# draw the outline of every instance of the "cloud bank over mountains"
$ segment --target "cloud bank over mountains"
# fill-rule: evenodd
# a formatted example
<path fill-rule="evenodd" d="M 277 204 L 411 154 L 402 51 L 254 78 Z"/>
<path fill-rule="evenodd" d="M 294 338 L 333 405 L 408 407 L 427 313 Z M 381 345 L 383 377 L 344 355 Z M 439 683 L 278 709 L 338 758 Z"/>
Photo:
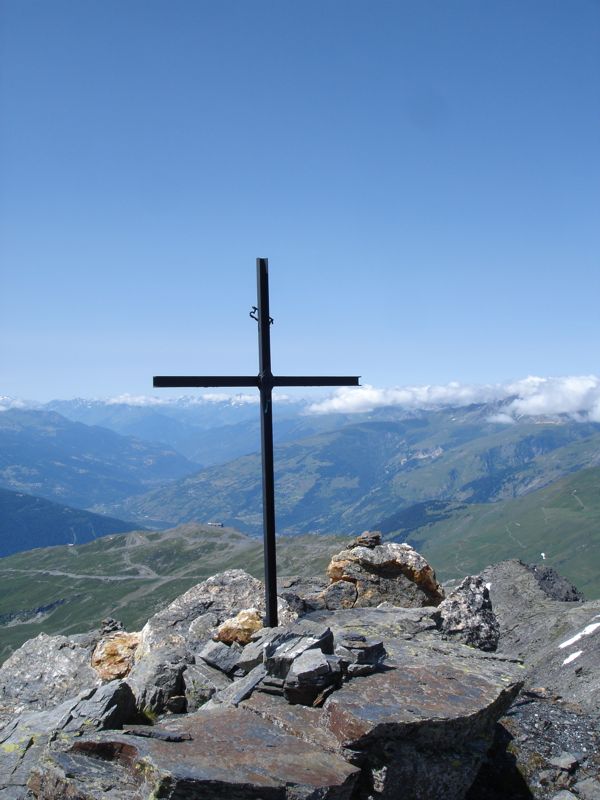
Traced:
<path fill-rule="evenodd" d="M 394 407 L 410 411 L 429 410 L 447 407 L 463 407 L 475 404 L 488 404 L 497 406 L 490 414 L 489 420 L 508 425 L 523 417 L 555 417 L 565 415 L 574 420 L 600 422 L 600 376 L 543 377 L 530 376 L 516 381 L 493 384 L 466 384 L 454 382 L 443 385 L 427 385 L 380 388 L 368 385 L 341 388 L 329 396 L 315 401 L 276 393 L 274 399 L 277 404 L 305 404 L 304 411 L 309 414 L 340 413 L 344 414 L 363 413 L 386 407 Z M 201 394 L 169 397 L 124 394 L 108 399 L 78 399 L 71 402 L 83 405 L 120 405 L 151 408 L 209 406 L 242 406 L 259 403 L 259 392 L 232 394 L 217 392 L 206 392 Z M 0 395 L 0 412 L 10 409 L 44 408 L 44 404 Z"/>
<path fill-rule="evenodd" d="M 394 406 L 409 410 L 432 409 L 444 407 L 459 407 L 474 404 L 502 403 L 501 410 L 489 418 L 496 422 L 511 423 L 524 416 L 555 416 L 564 414 L 576 420 L 600 422 L 600 377 L 591 375 L 550 378 L 531 376 L 521 380 L 506 383 L 477 385 L 454 382 L 444 385 L 412 386 L 380 389 L 367 385 L 356 388 L 345 387 L 338 390 L 329 398 L 309 405 L 309 413 L 358 413 L 371 411 L 377 408 Z"/>

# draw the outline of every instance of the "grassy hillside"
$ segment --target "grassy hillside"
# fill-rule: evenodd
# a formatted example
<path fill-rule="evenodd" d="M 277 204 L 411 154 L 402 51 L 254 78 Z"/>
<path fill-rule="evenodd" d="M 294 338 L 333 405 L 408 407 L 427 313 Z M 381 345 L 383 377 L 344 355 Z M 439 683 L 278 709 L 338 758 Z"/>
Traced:
<path fill-rule="evenodd" d="M 0 559 L 0 663 L 16 647 L 40 633 L 76 633 L 96 628 L 103 617 L 112 616 L 123 621 L 130 630 L 139 629 L 151 615 L 192 586 L 217 572 L 232 568 L 242 568 L 261 579 L 263 574 L 263 549 L 261 540 L 253 539 L 231 529 L 219 529 L 187 524 L 171 531 L 133 533 L 109 536 L 81 546 L 45 548 Z M 347 538 L 302 536 L 280 540 L 278 544 L 278 571 L 280 575 L 298 574 L 307 576 L 323 574 L 331 555 L 341 549 Z"/>
<path fill-rule="evenodd" d="M 590 599 L 600 597 L 600 467 L 580 471 L 562 478 L 550 485 L 515 499 L 489 504 L 425 503 L 383 521 L 382 527 L 388 536 L 409 541 L 426 556 L 443 580 L 477 572 L 492 562 L 510 558 L 518 558 L 527 562 L 541 562 L 543 552 L 546 557 L 544 562 L 571 580 Z"/>
<path fill-rule="evenodd" d="M 367 421 L 276 447 L 275 472 L 279 531 L 289 534 L 338 531 L 353 535 L 398 511 L 420 502 L 435 500 L 483 503 L 519 496 L 552 482 L 572 471 L 600 464 L 600 425 L 568 422 L 562 424 L 527 422 L 507 426 L 491 423 L 481 409 L 440 412 L 402 421 Z M 251 534 L 261 531 L 261 480 L 260 457 L 257 453 L 199 472 L 152 491 L 99 509 L 106 513 L 139 521 L 142 525 L 157 526 L 215 519 Z"/>

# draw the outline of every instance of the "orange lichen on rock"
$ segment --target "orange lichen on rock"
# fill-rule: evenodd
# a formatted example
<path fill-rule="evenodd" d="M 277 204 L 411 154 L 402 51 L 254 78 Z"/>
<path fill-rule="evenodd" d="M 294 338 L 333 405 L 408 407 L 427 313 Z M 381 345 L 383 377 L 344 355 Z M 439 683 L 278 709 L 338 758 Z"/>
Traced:
<path fill-rule="evenodd" d="M 425 559 L 409 545 L 405 543 L 382 543 L 379 532 L 365 532 L 341 552 L 333 556 L 327 570 L 327 574 L 331 583 L 342 581 L 353 583 L 357 591 L 356 606 L 374 606 L 384 601 L 401 606 L 409 606 L 438 605 L 444 598 L 444 592 L 437 580 L 434 571 Z"/>
<path fill-rule="evenodd" d="M 244 645 L 249 643 L 253 634 L 264 626 L 262 616 L 257 608 L 250 608 L 242 610 L 234 617 L 227 619 L 218 627 L 214 636 L 215 640 L 230 644 L 234 642 Z"/>
<path fill-rule="evenodd" d="M 140 634 L 118 631 L 105 637 L 96 645 L 91 658 L 91 664 L 103 681 L 109 681 L 126 677 L 130 672 L 134 662 L 135 653 L 140 643 Z"/>

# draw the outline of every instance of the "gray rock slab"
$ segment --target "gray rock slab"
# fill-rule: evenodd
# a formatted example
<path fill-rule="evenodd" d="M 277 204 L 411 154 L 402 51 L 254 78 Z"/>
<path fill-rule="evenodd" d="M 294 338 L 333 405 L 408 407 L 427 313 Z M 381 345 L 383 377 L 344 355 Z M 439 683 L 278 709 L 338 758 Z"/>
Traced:
<path fill-rule="evenodd" d="M 323 712 L 321 708 L 316 708 L 300 705 L 290 705 L 283 697 L 256 692 L 241 704 L 242 707 L 255 713 L 298 738 L 316 745 L 324 750 L 340 754 L 341 750 L 339 742 L 335 736 L 321 724 L 321 720 Z"/>
<path fill-rule="evenodd" d="M 487 679 L 469 669 L 468 662 L 461 664 L 457 659 L 456 663 L 406 666 L 351 681 L 343 686 L 326 701 L 322 720 L 344 747 L 365 764 L 373 789 L 379 797 L 392 799 L 400 796 L 405 800 L 427 800 L 432 797 L 460 800 L 473 781 L 492 742 L 495 722 L 512 702 L 518 690 L 518 684 L 507 675 L 505 681 Z"/>
<path fill-rule="evenodd" d="M 342 758 L 287 733 L 272 723 L 247 710 L 239 708 L 202 711 L 174 720 L 163 727 L 174 732 L 190 734 L 190 740 L 169 742 L 143 737 L 115 734 L 86 737 L 47 755 L 35 772 L 30 783 L 37 800 L 53 800 L 67 796 L 96 799 L 99 784 L 103 782 L 117 785 L 117 777 L 132 787 L 130 796 L 136 800 L 148 800 L 152 797 L 201 797 L 205 800 L 236 798 L 279 800 L 349 799 L 354 789 L 359 772 Z M 90 772 L 99 767 L 108 767 L 104 775 L 90 777 Z M 143 784 L 133 788 L 133 776 L 143 776 Z"/>
<path fill-rule="evenodd" d="M 384 640 L 385 646 L 396 640 L 407 640 L 438 635 L 437 625 L 433 617 L 435 608 L 405 608 L 394 606 L 388 606 L 384 608 L 365 608 L 339 609 L 334 612 L 324 611 L 314 611 L 302 619 L 305 624 L 327 624 L 331 629 L 337 641 L 342 641 L 348 633 L 362 635 L 367 639 L 378 638 Z"/>
<path fill-rule="evenodd" d="M 482 576 L 488 584 L 492 604 L 500 625 L 499 653 L 523 658 L 527 669 L 527 687 L 541 687 L 588 712 L 600 712 L 600 672 L 597 667 L 600 662 L 600 600 L 581 602 L 563 602 L 549 598 L 530 569 L 519 561 L 513 560 L 499 563 L 483 571 Z"/>
<path fill-rule="evenodd" d="M 100 685 L 101 681 L 96 671 L 89 665 L 95 640 L 86 638 L 83 645 L 64 636 L 49 636 L 43 633 L 25 643 L 8 658 L 0 668 L 0 716 L 7 714 L 17 714 L 22 710 L 41 710 L 51 708 L 85 689 Z"/>
<path fill-rule="evenodd" d="M 596 778 L 587 778 L 576 783 L 573 787 L 579 797 L 583 800 L 600 800 L 600 775 Z"/>
<path fill-rule="evenodd" d="M 43 755 L 49 742 L 69 738 L 69 734 L 78 735 L 88 731 L 119 727 L 135 717 L 135 699 L 128 685 L 122 681 L 115 681 L 103 686 L 89 690 L 51 709 L 25 712 L 15 717 L 0 730 L 0 789 L 15 793 L 24 792 L 31 771 Z"/>
<path fill-rule="evenodd" d="M 263 679 L 267 673 L 264 664 L 259 664 L 250 671 L 247 675 L 232 682 L 230 685 L 216 693 L 213 698 L 213 703 L 219 703 L 228 706 L 236 706 L 251 695 L 254 689 Z"/>
<path fill-rule="evenodd" d="M 226 674 L 233 672 L 237 665 L 238 660 L 242 652 L 242 648 L 234 642 L 231 646 L 219 641 L 209 641 L 198 655 L 204 662 Z"/>
<path fill-rule="evenodd" d="M 187 665 L 183 672 L 184 693 L 187 700 L 187 708 L 190 712 L 196 710 L 209 700 L 216 692 L 226 688 L 230 685 L 231 679 L 219 670 L 200 660 L 195 664 Z"/>

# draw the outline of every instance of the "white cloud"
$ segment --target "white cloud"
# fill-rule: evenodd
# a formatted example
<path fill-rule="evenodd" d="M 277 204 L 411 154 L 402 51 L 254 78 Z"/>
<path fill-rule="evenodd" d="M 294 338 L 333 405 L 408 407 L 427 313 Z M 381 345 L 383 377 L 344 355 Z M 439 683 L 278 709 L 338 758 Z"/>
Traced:
<path fill-rule="evenodd" d="M 11 409 L 21 409 L 30 408 L 34 405 L 25 401 L 19 398 L 14 398 L 6 396 L 0 396 L 0 412 L 2 412 Z"/>
<path fill-rule="evenodd" d="M 393 406 L 411 410 L 466 406 L 471 404 L 502 403 L 502 408 L 491 414 L 490 421 L 508 424 L 523 416 L 546 416 L 567 415 L 575 420 L 600 422 L 600 377 L 591 375 L 554 378 L 544 378 L 533 376 L 517 381 L 500 384 L 461 384 L 455 381 L 445 385 L 430 385 L 387 388 L 378 388 L 367 385 L 355 388 L 345 387 L 338 390 L 330 397 L 309 406 L 308 413 L 355 413 L 372 411 L 377 408 Z"/>
<path fill-rule="evenodd" d="M 204 394 L 173 397 L 168 397 L 122 394 L 103 401 L 108 405 L 122 404 L 132 406 L 192 405 L 219 404 L 240 405 L 259 402 L 259 393 L 238 394 L 234 395 L 216 392 L 209 392 Z"/>

